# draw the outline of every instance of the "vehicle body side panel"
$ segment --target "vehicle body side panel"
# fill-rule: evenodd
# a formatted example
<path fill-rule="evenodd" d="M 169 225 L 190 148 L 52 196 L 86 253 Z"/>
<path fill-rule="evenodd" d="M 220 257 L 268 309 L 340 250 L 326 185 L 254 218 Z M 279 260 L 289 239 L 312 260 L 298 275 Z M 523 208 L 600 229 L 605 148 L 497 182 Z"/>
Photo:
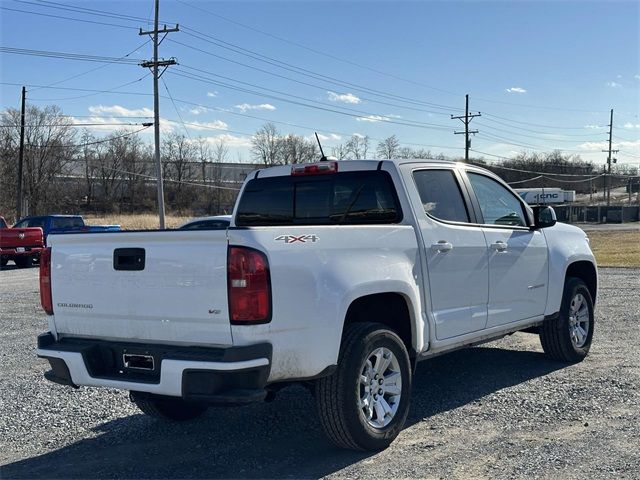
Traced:
<path fill-rule="evenodd" d="M 271 276 L 273 311 L 272 320 L 269 324 L 251 326 L 233 325 L 232 329 L 235 346 L 269 341 L 274 346 L 270 381 L 313 377 L 337 362 L 341 336 L 347 311 L 353 301 L 363 296 L 379 293 L 399 293 L 406 299 L 413 324 L 421 325 L 421 289 L 422 279 L 414 229 L 408 225 L 382 225 L 378 226 L 305 226 L 233 228 L 228 231 L 230 246 L 247 246 L 264 252 L 268 257 Z M 315 235 L 316 241 L 286 243 L 278 238 L 285 235 Z M 414 348 L 419 352 L 422 348 L 421 335 L 414 335 Z"/>
<path fill-rule="evenodd" d="M 580 261 L 586 261 L 591 263 L 596 267 L 595 258 L 589 246 L 585 232 L 577 227 L 559 222 L 552 227 L 541 229 L 547 240 L 549 251 L 549 290 L 545 315 L 550 315 L 559 311 L 562 299 L 567 268 L 573 263 Z"/>

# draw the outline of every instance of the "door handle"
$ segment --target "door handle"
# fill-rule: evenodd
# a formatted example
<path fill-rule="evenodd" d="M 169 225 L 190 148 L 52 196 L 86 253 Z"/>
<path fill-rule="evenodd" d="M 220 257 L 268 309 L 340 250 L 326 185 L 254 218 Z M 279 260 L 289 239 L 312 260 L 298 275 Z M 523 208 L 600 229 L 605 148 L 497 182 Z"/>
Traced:
<path fill-rule="evenodd" d="M 441 240 L 437 243 L 432 245 L 432 249 L 436 250 L 439 252 L 447 252 L 452 250 L 453 249 L 453 245 L 445 240 Z"/>
<path fill-rule="evenodd" d="M 491 244 L 491 248 L 497 251 L 498 252 L 503 252 L 507 250 L 508 246 L 508 244 L 502 241 L 495 241 L 497 242 Z"/>

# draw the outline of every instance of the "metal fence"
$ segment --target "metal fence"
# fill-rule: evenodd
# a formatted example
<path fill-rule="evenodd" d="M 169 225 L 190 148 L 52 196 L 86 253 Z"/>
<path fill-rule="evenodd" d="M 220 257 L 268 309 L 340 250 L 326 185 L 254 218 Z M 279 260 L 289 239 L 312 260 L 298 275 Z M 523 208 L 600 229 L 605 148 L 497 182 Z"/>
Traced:
<path fill-rule="evenodd" d="M 577 206 L 559 205 L 554 207 L 558 220 L 562 222 L 571 223 L 618 223 L 640 221 L 640 206 Z"/>

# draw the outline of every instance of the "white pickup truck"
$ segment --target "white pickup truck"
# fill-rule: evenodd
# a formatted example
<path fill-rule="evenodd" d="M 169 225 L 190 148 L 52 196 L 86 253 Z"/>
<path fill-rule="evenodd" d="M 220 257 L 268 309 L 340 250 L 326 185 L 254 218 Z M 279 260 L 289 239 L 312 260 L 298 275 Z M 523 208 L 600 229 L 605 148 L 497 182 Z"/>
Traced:
<path fill-rule="evenodd" d="M 553 210 L 546 206 L 530 208 L 504 181 L 482 168 L 453 162 L 397 160 L 362 160 L 281 166 L 259 170 L 249 175 L 242 186 L 228 230 L 175 230 L 51 235 L 41 261 L 41 301 L 49 320 L 49 332 L 39 336 L 37 354 L 51 363 L 48 380 L 72 386 L 98 386 L 128 390 L 133 401 L 148 415 L 174 420 L 190 420 L 204 413 L 209 406 L 269 400 L 282 387 L 298 381 L 313 390 L 324 431 L 340 447 L 370 451 L 387 447 L 401 431 L 410 406 L 412 374 L 418 361 L 452 350 L 493 340 L 520 330 L 539 334 L 544 352 L 557 361 L 578 362 L 588 354 L 593 335 L 597 277 L 596 264 L 585 233 L 577 228 L 556 222 Z"/>

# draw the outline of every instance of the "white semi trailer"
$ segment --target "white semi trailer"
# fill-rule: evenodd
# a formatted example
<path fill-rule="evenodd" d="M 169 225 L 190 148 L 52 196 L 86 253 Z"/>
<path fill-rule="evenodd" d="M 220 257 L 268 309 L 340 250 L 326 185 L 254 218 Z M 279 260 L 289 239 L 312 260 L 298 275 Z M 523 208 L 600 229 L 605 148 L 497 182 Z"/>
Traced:
<path fill-rule="evenodd" d="M 531 205 L 544 204 L 558 204 L 571 202 L 575 201 L 576 192 L 572 191 L 562 190 L 561 188 L 554 187 L 550 188 L 525 188 L 515 189 L 515 190 L 525 202 Z"/>

